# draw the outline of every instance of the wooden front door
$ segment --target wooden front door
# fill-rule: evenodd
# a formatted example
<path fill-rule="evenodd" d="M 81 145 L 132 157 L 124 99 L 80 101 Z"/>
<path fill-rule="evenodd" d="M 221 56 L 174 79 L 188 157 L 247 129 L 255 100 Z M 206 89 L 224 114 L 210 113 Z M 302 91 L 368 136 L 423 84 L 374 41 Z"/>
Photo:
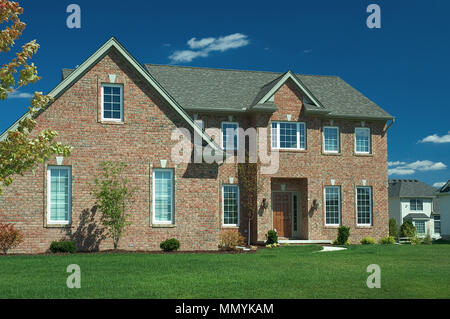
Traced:
<path fill-rule="evenodd" d="M 290 238 L 292 229 L 291 218 L 291 194 L 286 192 L 273 192 L 273 228 L 277 230 L 278 236 L 283 237 Z"/>

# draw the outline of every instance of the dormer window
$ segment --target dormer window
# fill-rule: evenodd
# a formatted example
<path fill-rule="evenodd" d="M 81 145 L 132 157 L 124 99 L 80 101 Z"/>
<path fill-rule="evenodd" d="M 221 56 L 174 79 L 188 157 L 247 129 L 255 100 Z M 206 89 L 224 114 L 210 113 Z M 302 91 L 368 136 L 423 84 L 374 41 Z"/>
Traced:
<path fill-rule="evenodd" d="M 102 84 L 102 121 L 106 121 L 123 122 L 123 86 L 119 84 Z"/>

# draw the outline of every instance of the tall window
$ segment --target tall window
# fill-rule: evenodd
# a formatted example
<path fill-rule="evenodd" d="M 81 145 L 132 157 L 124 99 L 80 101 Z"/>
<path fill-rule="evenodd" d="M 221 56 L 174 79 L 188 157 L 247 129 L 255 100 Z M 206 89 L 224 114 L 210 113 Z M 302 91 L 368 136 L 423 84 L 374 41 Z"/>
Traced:
<path fill-rule="evenodd" d="M 423 200 L 421 199 L 410 199 L 410 210 L 413 211 L 423 211 Z"/>
<path fill-rule="evenodd" d="M 231 225 L 235 226 L 239 225 L 239 189 L 237 185 L 223 185 L 223 225 Z"/>
<path fill-rule="evenodd" d="M 154 169 L 153 172 L 153 223 L 160 224 L 169 224 L 173 223 L 174 212 L 173 201 L 173 170 L 169 169 Z"/>
<path fill-rule="evenodd" d="M 436 234 L 440 234 L 441 230 L 440 217 L 440 215 L 434 215 L 434 233 Z"/>
<path fill-rule="evenodd" d="M 238 148 L 238 130 L 239 126 L 238 123 L 234 122 L 222 122 L 222 145 L 224 150 L 237 150 Z"/>
<path fill-rule="evenodd" d="M 370 152 L 370 129 L 368 128 L 355 128 L 355 151 L 356 153 L 369 154 Z"/>
<path fill-rule="evenodd" d="M 117 122 L 123 121 L 123 89 L 122 85 L 114 84 L 102 84 L 102 120 L 115 121 L 119 121 Z"/>
<path fill-rule="evenodd" d="M 301 122 L 272 122 L 272 128 L 271 132 L 272 142 L 272 148 L 277 149 L 306 149 L 306 132 L 305 123 Z"/>
<path fill-rule="evenodd" d="M 323 136 L 324 152 L 337 153 L 339 152 L 340 143 L 339 138 L 339 129 L 338 127 L 330 126 L 325 126 L 323 129 Z"/>
<path fill-rule="evenodd" d="M 62 166 L 49 166 L 47 170 L 47 222 L 50 224 L 69 224 L 71 217 L 71 168 Z"/>
<path fill-rule="evenodd" d="M 420 235 L 424 235 L 425 233 L 425 220 L 415 220 L 414 222 L 415 228 L 416 226 L 417 234 Z"/>
<path fill-rule="evenodd" d="M 372 195 L 370 187 L 356 187 L 357 195 L 356 193 L 357 207 L 357 225 L 371 225 L 372 221 Z"/>
<path fill-rule="evenodd" d="M 340 197 L 340 186 L 325 186 L 325 225 L 340 225 L 340 212 L 341 208 Z"/>

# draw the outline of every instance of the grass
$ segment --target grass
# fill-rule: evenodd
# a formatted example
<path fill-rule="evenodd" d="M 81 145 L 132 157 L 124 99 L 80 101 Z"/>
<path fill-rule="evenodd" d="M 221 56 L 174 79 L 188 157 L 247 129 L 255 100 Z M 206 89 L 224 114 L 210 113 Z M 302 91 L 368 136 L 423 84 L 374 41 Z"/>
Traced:
<path fill-rule="evenodd" d="M 354 245 L 345 251 L 313 253 L 319 250 L 320 246 L 292 246 L 261 250 L 255 253 L 241 254 L 150 254 L 128 253 L 16 256 L 0 256 L 0 298 L 7 298 L 450 298 L 450 244 L 428 246 L 392 245 Z M 66 267 L 70 264 L 78 264 L 81 269 L 81 289 L 68 289 L 66 285 Z M 378 264 L 381 268 L 381 289 L 367 289 L 366 281 L 369 274 L 365 270 L 369 264 Z"/>

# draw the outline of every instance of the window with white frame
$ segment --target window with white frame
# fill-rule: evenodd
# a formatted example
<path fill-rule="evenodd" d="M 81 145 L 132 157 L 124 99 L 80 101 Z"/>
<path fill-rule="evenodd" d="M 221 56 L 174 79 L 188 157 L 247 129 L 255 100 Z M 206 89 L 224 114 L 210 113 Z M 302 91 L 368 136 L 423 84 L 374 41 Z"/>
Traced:
<path fill-rule="evenodd" d="M 272 148 L 277 149 L 306 149 L 306 130 L 304 122 L 272 122 L 271 131 Z"/>
<path fill-rule="evenodd" d="M 222 145 L 224 150 L 237 150 L 238 148 L 238 137 L 239 127 L 238 123 L 234 122 L 222 122 Z"/>
<path fill-rule="evenodd" d="M 410 199 L 410 210 L 413 211 L 423 211 L 423 200 L 421 199 Z"/>
<path fill-rule="evenodd" d="M 420 235 L 424 235 L 425 233 L 425 220 L 414 220 L 414 225 L 416 228 L 417 234 Z"/>
<path fill-rule="evenodd" d="M 48 166 L 47 171 L 47 224 L 69 224 L 71 219 L 71 168 L 66 166 Z"/>
<path fill-rule="evenodd" d="M 222 193 L 223 195 L 223 199 L 222 203 L 223 209 L 223 225 L 231 226 L 235 226 L 239 225 L 239 189 L 238 185 L 223 185 Z"/>
<path fill-rule="evenodd" d="M 339 152 L 340 143 L 339 138 L 339 128 L 334 126 L 325 126 L 323 129 L 323 138 L 324 152 L 337 153 Z"/>
<path fill-rule="evenodd" d="M 324 190 L 325 204 L 325 225 L 339 225 L 340 223 L 341 200 L 340 195 L 340 186 L 326 186 Z"/>
<path fill-rule="evenodd" d="M 440 234 L 441 230 L 440 215 L 434 215 L 433 220 L 434 218 L 434 233 L 436 234 Z"/>
<path fill-rule="evenodd" d="M 174 215 L 173 192 L 174 188 L 173 175 L 173 169 L 154 169 L 153 172 L 153 223 L 158 224 L 172 224 L 174 219 Z"/>
<path fill-rule="evenodd" d="M 371 225 L 372 221 L 372 192 L 371 187 L 358 187 L 356 188 L 357 222 L 358 225 Z"/>
<path fill-rule="evenodd" d="M 123 86 L 118 84 L 102 84 L 102 120 L 113 121 L 119 122 L 123 121 Z"/>
<path fill-rule="evenodd" d="M 365 154 L 369 154 L 370 152 L 370 129 L 368 128 L 355 128 L 355 152 L 358 153 Z"/>

